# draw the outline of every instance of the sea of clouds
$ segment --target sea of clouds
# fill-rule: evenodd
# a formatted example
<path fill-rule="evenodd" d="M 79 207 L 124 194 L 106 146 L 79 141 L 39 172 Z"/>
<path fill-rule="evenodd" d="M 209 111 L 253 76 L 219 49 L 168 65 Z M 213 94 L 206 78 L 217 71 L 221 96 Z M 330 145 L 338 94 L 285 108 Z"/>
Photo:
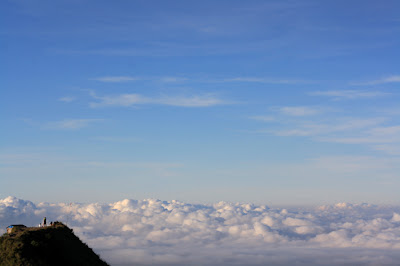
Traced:
<path fill-rule="evenodd" d="M 109 204 L 49 203 L 35 203 L 13 197 L 8 197 L 0 200 L 0 233 L 4 233 L 9 224 L 24 224 L 28 226 L 37 226 L 46 215 L 48 221 L 61 221 L 73 228 L 75 233 L 111 265 L 400 265 L 400 206 L 378 206 L 366 204 L 354 204 L 342 203 L 314 208 L 270 208 L 264 205 L 260 205 L 220 202 L 213 204 L 190 204 L 177 201 L 162 201 L 154 199 L 138 200 L 127 199 Z"/>

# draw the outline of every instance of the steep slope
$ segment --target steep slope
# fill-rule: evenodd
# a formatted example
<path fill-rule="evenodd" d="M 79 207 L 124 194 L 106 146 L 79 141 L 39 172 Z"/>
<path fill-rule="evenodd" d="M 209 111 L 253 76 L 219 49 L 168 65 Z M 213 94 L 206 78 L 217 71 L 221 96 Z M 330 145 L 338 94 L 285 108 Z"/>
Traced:
<path fill-rule="evenodd" d="M 43 228 L 27 228 L 11 234 L 4 234 L 0 239 L 0 265 L 25 265 L 86 265 L 108 265 L 106 262 L 102 261 L 98 255 L 94 253 L 92 249 L 82 242 L 78 237 L 74 235 L 73 230 L 61 223 L 56 223 L 55 225 Z"/>

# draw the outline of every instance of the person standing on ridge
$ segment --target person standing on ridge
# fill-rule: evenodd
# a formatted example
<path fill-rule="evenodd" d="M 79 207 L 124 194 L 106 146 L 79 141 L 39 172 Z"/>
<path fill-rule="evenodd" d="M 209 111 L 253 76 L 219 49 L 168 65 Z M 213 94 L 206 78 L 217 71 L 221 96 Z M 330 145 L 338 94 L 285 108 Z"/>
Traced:
<path fill-rule="evenodd" d="M 44 217 L 43 222 L 43 226 L 46 226 L 46 217 Z"/>

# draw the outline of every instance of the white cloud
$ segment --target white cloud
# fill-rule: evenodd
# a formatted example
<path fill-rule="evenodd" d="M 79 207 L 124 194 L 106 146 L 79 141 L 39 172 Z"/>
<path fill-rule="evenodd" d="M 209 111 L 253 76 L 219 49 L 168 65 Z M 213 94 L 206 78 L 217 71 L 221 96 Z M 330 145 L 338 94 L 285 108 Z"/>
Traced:
<path fill-rule="evenodd" d="M 60 98 L 59 97 L 59 101 L 60 101 L 68 103 L 73 101 L 76 99 L 73 97 L 68 96 Z"/>
<path fill-rule="evenodd" d="M 85 204 L 45 203 L 36 204 L 12 197 L 0 200 L 0 230 L 13 223 L 21 223 L 31 227 L 37 225 L 45 215 L 49 221 L 59 220 L 68 223 L 77 235 L 112 265 L 139 265 L 150 264 L 165 265 L 169 264 L 180 265 L 302 265 L 360 265 L 396 264 L 400 259 L 400 206 L 388 207 L 365 204 L 355 204 L 343 203 L 319 207 L 314 209 L 302 208 L 291 209 L 269 208 L 263 205 L 221 202 L 207 205 L 185 203 L 177 201 L 162 201 L 153 199 L 139 200 L 127 199 L 108 204 L 90 203 Z"/>
<path fill-rule="evenodd" d="M 139 94 L 125 94 L 105 96 L 98 96 L 93 93 L 92 92 L 91 96 L 100 101 L 90 103 L 90 107 L 96 107 L 117 106 L 121 106 L 125 107 L 137 105 L 150 104 L 164 105 L 186 107 L 206 107 L 218 105 L 228 104 L 229 103 L 218 98 L 212 94 L 201 95 L 187 96 L 172 96 L 150 97 L 143 96 Z"/>
<path fill-rule="evenodd" d="M 390 93 L 387 93 L 379 91 L 370 91 L 350 90 L 335 90 L 331 91 L 317 91 L 309 93 L 310 95 L 315 96 L 325 96 L 334 97 L 337 99 L 342 99 L 340 98 L 348 99 L 369 98 L 379 97 L 384 96 L 390 95 Z"/>
<path fill-rule="evenodd" d="M 70 130 L 75 130 L 83 128 L 89 126 L 90 124 L 98 122 L 103 121 L 103 119 L 64 119 L 64 120 L 47 123 L 44 127 L 46 129 L 51 129 Z"/>
<path fill-rule="evenodd" d="M 369 81 L 366 82 L 352 83 L 352 85 L 374 85 L 390 83 L 399 83 L 400 81 L 400 75 L 391 75 L 393 76 L 388 76 L 383 78 Z"/>

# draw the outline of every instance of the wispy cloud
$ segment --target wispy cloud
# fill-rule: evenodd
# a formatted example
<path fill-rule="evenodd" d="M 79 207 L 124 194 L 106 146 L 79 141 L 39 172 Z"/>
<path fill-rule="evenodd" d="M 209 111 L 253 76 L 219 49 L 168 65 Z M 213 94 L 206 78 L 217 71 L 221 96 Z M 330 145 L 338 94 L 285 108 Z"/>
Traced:
<path fill-rule="evenodd" d="M 376 145 L 372 146 L 374 149 L 385 153 L 391 155 L 400 155 L 400 143 L 395 144 L 397 145 L 389 144 L 384 144 Z"/>
<path fill-rule="evenodd" d="M 250 119 L 266 122 L 271 122 L 276 120 L 276 118 L 275 117 L 266 115 L 267 116 L 255 116 L 249 117 Z"/>
<path fill-rule="evenodd" d="M 399 83 L 400 81 L 400 75 L 391 75 L 393 76 L 389 76 L 374 80 L 363 82 L 356 82 L 350 84 L 352 85 L 374 85 L 390 83 Z"/>
<path fill-rule="evenodd" d="M 163 82 L 169 83 L 169 82 L 173 83 L 177 82 L 181 82 L 189 80 L 188 78 L 180 77 L 167 76 L 165 77 L 160 77 L 159 80 Z"/>
<path fill-rule="evenodd" d="M 368 119 L 350 118 L 340 119 L 337 121 L 333 121 L 330 123 L 320 123 L 298 122 L 296 126 L 292 128 L 274 131 L 274 134 L 281 136 L 311 136 L 318 137 L 318 140 L 322 140 L 326 141 L 331 134 L 340 132 L 341 134 L 348 133 L 359 133 L 359 130 L 368 130 L 375 126 L 380 124 L 386 119 L 382 118 L 372 118 Z"/>
<path fill-rule="evenodd" d="M 370 128 L 364 132 L 355 137 L 341 137 L 327 138 L 323 140 L 339 143 L 354 144 L 371 144 L 394 143 L 400 143 L 400 126 L 396 126 L 376 127 Z"/>
<path fill-rule="evenodd" d="M 157 104 L 162 104 L 174 106 L 189 107 L 205 107 L 225 104 L 229 103 L 224 101 L 220 99 L 219 99 L 213 95 L 201 95 L 199 96 L 193 96 L 185 97 L 187 96 L 179 97 L 181 96 L 175 97 L 176 96 L 168 97 L 164 97 L 156 99 L 152 101 Z"/>
<path fill-rule="evenodd" d="M 89 161 L 91 162 L 87 162 L 84 164 L 91 166 L 107 168 L 118 168 L 123 167 L 138 168 L 161 169 L 176 168 L 180 168 L 184 166 L 185 165 L 181 163 L 149 162 L 115 162 L 93 161 Z"/>
<path fill-rule="evenodd" d="M 342 155 L 340 156 L 325 156 L 317 158 L 309 159 L 309 165 L 307 165 L 307 168 L 317 170 L 318 168 L 330 172 L 343 173 L 360 173 L 370 171 L 378 171 L 382 172 L 388 169 L 393 169 L 393 165 L 397 165 L 396 168 L 398 168 L 399 159 L 392 159 L 384 158 L 369 156 L 360 156 Z"/>
<path fill-rule="evenodd" d="M 303 107 L 282 107 L 275 110 L 290 117 L 280 116 L 278 119 L 272 116 L 254 116 L 249 118 L 251 119 L 265 122 L 276 121 L 280 121 L 266 129 L 257 130 L 252 132 L 256 133 L 287 137 L 309 137 L 314 140 L 320 142 L 327 142 L 345 144 L 363 144 L 375 150 L 381 151 L 392 155 L 396 155 L 400 154 L 400 125 L 395 124 L 390 126 L 383 123 L 390 121 L 390 117 L 374 117 L 364 118 L 344 117 L 332 118 L 328 123 L 327 118 L 319 116 L 314 117 L 311 121 L 308 115 L 314 115 L 318 114 L 319 109 L 311 109 Z"/>
<path fill-rule="evenodd" d="M 324 96 L 333 97 L 337 99 L 348 99 L 367 98 L 371 98 L 385 96 L 390 95 L 390 93 L 383 92 L 379 91 L 371 91 L 351 90 L 333 90 L 329 91 L 318 91 L 310 92 L 309 95 L 314 96 Z"/>
<path fill-rule="evenodd" d="M 220 80 L 223 82 L 240 82 L 259 83 L 278 84 L 304 84 L 315 83 L 315 81 L 296 79 L 278 79 L 274 78 L 258 77 L 237 77 L 233 78 L 229 78 Z"/>
<path fill-rule="evenodd" d="M 123 82 L 140 81 L 144 80 L 145 81 L 158 81 L 167 83 L 171 83 L 182 82 L 188 80 L 188 78 L 180 77 L 168 76 L 156 77 L 152 77 L 132 76 L 106 76 L 102 77 L 98 77 L 89 79 L 92 80 L 109 83 L 119 83 Z"/>
<path fill-rule="evenodd" d="M 201 78 L 193 78 L 174 76 L 157 76 L 153 77 L 135 76 L 105 76 L 101 77 L 97 77 L 89 79 L 92 80 L 103 82 L 115 83 L 122 82 L 139 81 L 143 80 L 150 81 L 171 82 L 171 83 L 187 81 L 203 82 L 212 83 L 225 83 L 223 82 L 232 83 L 238 82 L 255 83 L 278 84 L 305 84 L 316 83 L 316 81 L 297 79 L 284 79 L 264 77 L 244 77 L 222 78 L 207 78 L 209 77 Z"/>
<path fill-rule="evenodd" d="M 98 102 L 91 102 L 90 107 L 94 108 L 98 107 L 117 106 L 129 107 L 130 106 L 149 104 L 162 105 L 176 106 L 183 107 L 206 107 L 227 104 L 231 103 L 218 98 L 212 94 L 199 95 L 189 96 L 171 96 L 151 97 L 143 96 L 139 94 L 126 94 L 103 96 L 98 96 L 92 92 L 91 95 L 94 98 L 98 100 Z"/>
<path fill-rule="evenodd" d="M 144 79 L 140 77 L 124 76 L 107 76 L 103 77 L 99 77 L 93 78 L 90 80 L 94 80 L 102 82 L 110 82 L 113 83 L 122 82 L 135 81 Z"/>
<path fill-rule="evenodd" d="M 294 137 L 312 137 L 315 141 L 345 144 L 359 144 L 366 145 L 372 149 L 386 153 L 390 155 L 400 155 L 400 125 L 388 126 L 380 126 L 387 119 L 383 118 L 369 119 L 348 119 L 347 121 L 337 122 L 332 122 L 331 124 L 315 123 L 300 123 L 295 127 L 287 129 L 269 130 L 259 131 L 262 133 L 266 133 L 273 134 L 277 136 Z"/>
<path fill-rule="evenodd" d="M 57 100 L 68 103 L 73 101 L 76 99 L 73 97 L 68 96 L 60 98 Z"/>
<path fill-rule="evenodd" d="M 52 122 L 47 123 L 43 128 L 48 129 L 70 130 L 75 130 L 83 128 L 89 126 L 89 125 L 94 123 L 103 121 L 103 119 L 64 119 L 64 120 Z"/>
<path fill-rule="evenodd" d="M 125 143 L 141 142 L 139 138 L 131 137 L 116 137 L 98 136 L 96 137 L 91 138 L 92 140 L 108 142 Z"/>
<path fill-rule="evenodd" d="M 305 106 L 289 106 L 285 107 L 281 107 L 277 109 L 279 112 L 285 115 L 294 116 L 306 116 L 315 115 L 321 113 L 322 111 L 321 109 Z"/>
<path fill-rule="evenodd" d="M 398 136 L 400 139 L 400 126 L 398 125 L 394 126 L 391 126 L 375 128 L 370 131 L 373 135 L 385 137 L 390 136 Z"/>

